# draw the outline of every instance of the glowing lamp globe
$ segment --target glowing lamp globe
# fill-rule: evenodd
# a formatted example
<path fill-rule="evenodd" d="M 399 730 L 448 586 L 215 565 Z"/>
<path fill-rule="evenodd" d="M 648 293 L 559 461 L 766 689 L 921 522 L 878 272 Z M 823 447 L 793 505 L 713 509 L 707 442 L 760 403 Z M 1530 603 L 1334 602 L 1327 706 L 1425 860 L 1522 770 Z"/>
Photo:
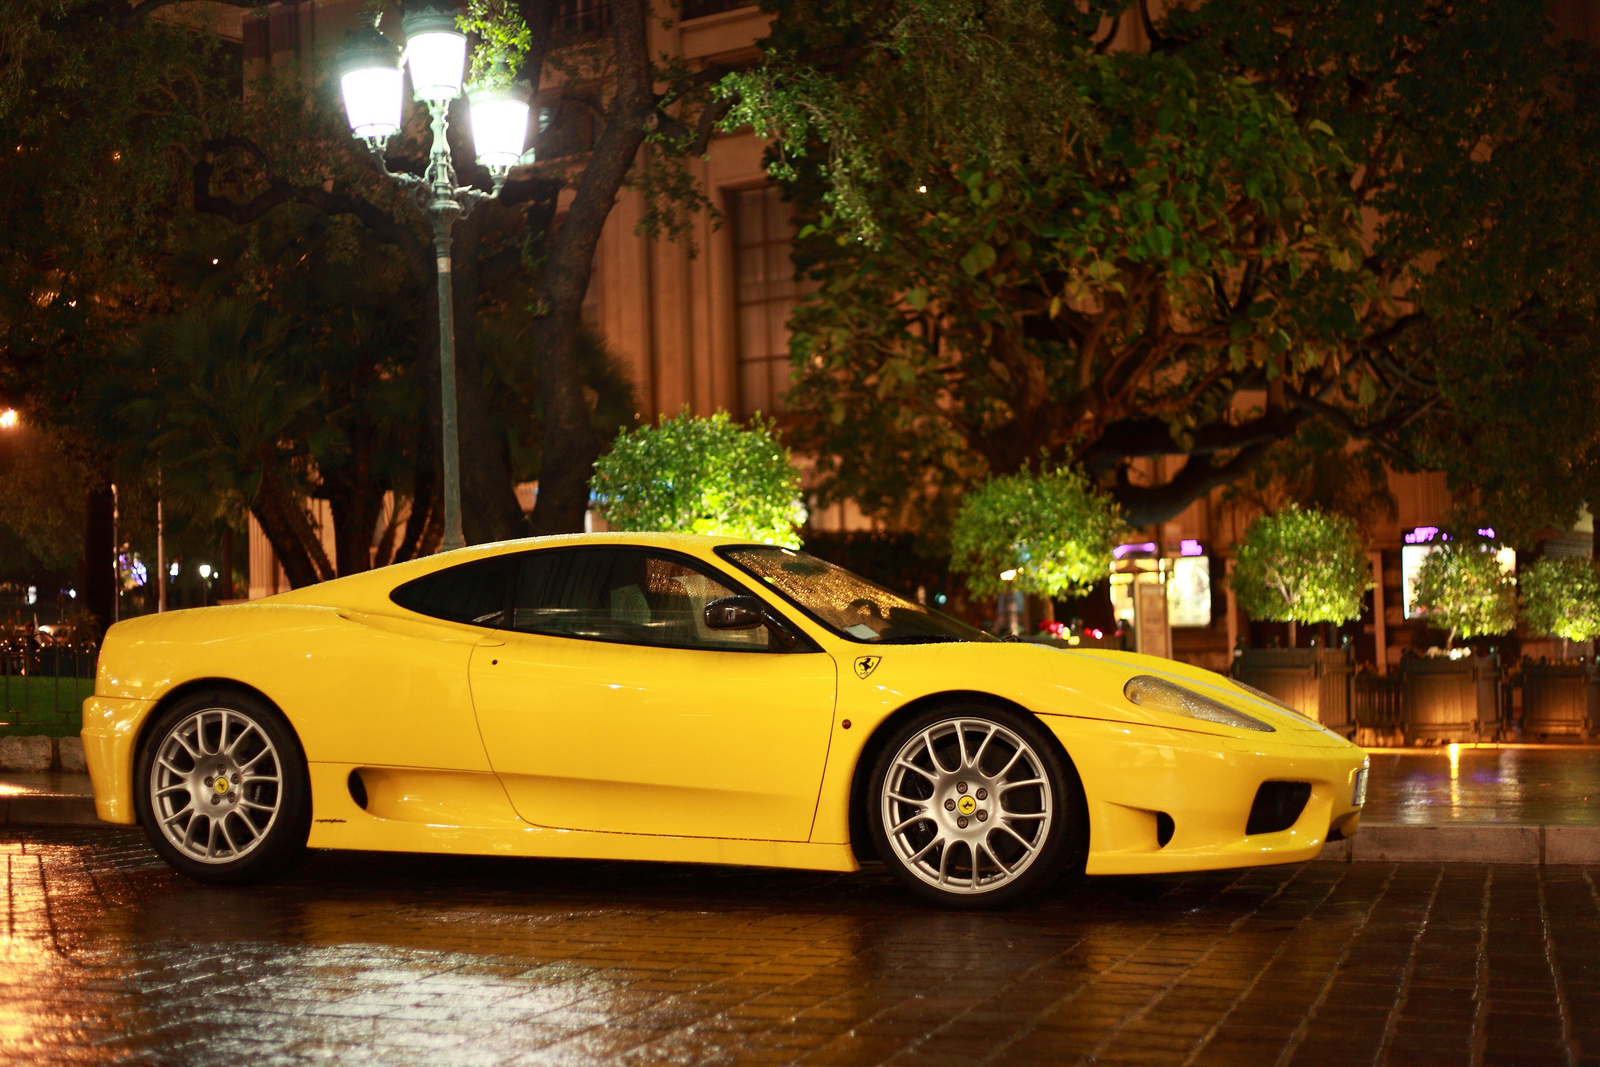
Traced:
<path fill-rule="evenodd" d="M 348 120 L 353 134 L 362 139 L 387 139 L 400 129 L 404 102 L 403 89 L 403 73 L 400 67 L 398 48 L 373 29 L 354 37 L 341 51 L 339 58 L 340 84 Z"/>
<path fill-rule="evenodd" d="M 467 39 L 456 27 L 457 15 L 452 9 L 430 5 L 409 12 L 403 17 L 402 24 L 406 37 L 406 61 L 410 72 L 415 100 L 427 102 L 441 102 L 451 100 L 460 95 L 464 74 Z"/>
<path fill-rule="evenodd" d="M 478 163 L 492 169 L 508 169 L 517 164 L 523 155 L 526 142 L 530 109 L 528 89 L 511 85 L 510 87 L 478 90 L 471 93 L 471 122 Z"/>

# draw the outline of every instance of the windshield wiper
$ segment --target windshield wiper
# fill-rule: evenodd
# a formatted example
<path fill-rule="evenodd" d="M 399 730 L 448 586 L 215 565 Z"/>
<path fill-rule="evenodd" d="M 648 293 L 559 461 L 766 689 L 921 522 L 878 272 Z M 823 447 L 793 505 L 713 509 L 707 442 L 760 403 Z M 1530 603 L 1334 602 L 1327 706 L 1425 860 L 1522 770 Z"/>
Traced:
<path fill-rule="evenodd" d="M 881 637 L 874 643 L 883 644 L 909 644 L 962 642 L 964 638 L 948 635 L 924 634 L 915 634 L 896 637 Z"/>

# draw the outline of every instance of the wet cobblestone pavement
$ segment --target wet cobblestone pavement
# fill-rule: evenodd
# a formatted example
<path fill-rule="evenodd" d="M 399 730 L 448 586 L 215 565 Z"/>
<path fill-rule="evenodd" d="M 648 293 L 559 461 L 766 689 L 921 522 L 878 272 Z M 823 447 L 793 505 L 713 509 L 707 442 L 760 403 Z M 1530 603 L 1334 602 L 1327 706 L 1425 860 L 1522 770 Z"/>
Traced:
<path fill-rule="evenodd" d="M 932 910 L 907 897 L 881 871 L 845 876 L 719 868 L 321 853 L 281 884 L 243 889 L 204 888 L 168 871 L 133 832 L 41 829 L 0 835 L 0 1063 L 120 1062 L 167 1064 L 758 1064 L 1301 1064 L 1600 1064 L 1600 869 L 1324 863 L 1179 877 L 1092 880 L 1015 911 L 971 914 Z"/>

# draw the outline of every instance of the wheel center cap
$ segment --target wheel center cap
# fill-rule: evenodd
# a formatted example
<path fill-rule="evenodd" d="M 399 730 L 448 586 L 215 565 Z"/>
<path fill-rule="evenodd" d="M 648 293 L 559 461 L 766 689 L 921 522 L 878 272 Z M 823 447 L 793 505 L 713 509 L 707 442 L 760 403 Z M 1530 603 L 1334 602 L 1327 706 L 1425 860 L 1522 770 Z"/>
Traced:
<path fill-rule="evenodd" d="M 229 792 L 230 788 L 228 780 L 222 776 L 215 778 L 214 787 L 215 792 L 220 795 L 224 795 Z"/>
<path fill-rule="evenodd" d="M 957 802 L 957 809 L 960 814 L 965 815 L 971 815 L 977 808 L 977 802 L 971 795 L 962 795 Z"/>

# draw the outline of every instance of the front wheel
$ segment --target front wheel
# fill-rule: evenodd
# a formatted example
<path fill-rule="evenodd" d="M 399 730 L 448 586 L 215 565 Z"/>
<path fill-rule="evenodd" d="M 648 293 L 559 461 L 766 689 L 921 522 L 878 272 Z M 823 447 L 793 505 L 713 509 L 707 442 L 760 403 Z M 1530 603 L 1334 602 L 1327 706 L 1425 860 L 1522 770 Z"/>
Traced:
<path fill-rule="evenodd" d="M 308 834 L 311 808 L 308 771 L 296 737 L 280 714 L 260 699 L 238 692 L 210 692 L 189 697 L 171 706 L 153 723 L 140 752 L 135 781 L 137 814 L 154 848 L 177 870 L 200 881 L 232 885 L 257 880 L 288 868 L 302 855 Z"/>
<path fill-rule="evenodd" d="M 878 854 L 901 881 L 918 894 L 942 905 L 967 908 L 1000 906 L 1040 891 L 1060 877 L 1084 852 L 1087 842 L 1086 809 L 1079 777 L 1035 719 L 986 706 L 934 709 L 905 723 L 882 750 L 869 783 L 870 823 Z"/>

